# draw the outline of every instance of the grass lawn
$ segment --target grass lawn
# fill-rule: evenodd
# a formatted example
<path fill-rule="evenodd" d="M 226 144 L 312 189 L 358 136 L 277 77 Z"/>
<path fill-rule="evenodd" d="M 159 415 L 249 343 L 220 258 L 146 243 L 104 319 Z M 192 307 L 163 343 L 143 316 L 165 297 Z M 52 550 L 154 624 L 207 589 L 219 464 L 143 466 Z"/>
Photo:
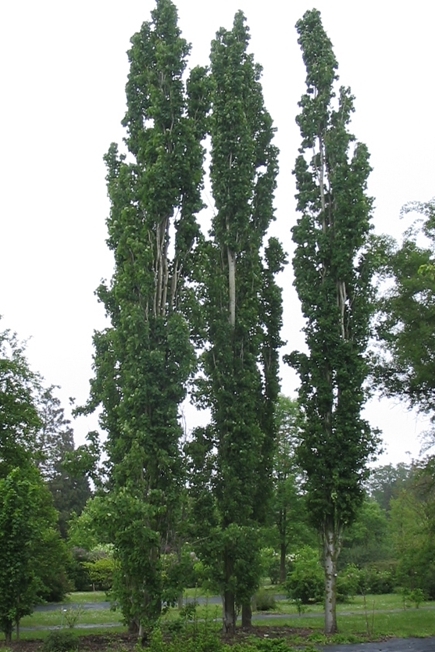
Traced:
<path fill-rule="evenodd" d="M 340 634 L 333 639 L 337 642 L 366 640 L 392 636 L 403 638 L 414 636 L 418 637 L 435 636 L 435 602 L 425 602 L 418 609 L 414 607 L 405 608 L 400 595 L 390 594 L 364 597 L 358 596 L 349 603 L 337 605 L 338 623 Z M 58 604 L 58 609 L 47 611 L 37 611 L 21 620 L 21 639 L 44 638 L 48 632 L 32 628 L 51 628 L 67 627 L 70 621 L 76 618 L 74 630 L 79 634 L 89 634 L 125 632 L 120 611 L 113 611 L 109 609 L 85 609 L 82 605 L 86 603 L 107 601 L 105 592 L 70 593 L 69 603 Z M 254 612 L 253 623 L 261 628 L 288 627 L 299 629 L 310 630 L 309 641 L 321 644 L 326 641 L 323 631 L 324 622 L 322 605 L 311 605 L 305 608 L 305 612 L 299 615 L 293 601 L 285 600 L 277 603 L 275 611 L 267 613 L 267 619 L 261 618 L 262 614 Z M 221 604 L 198 604 L 194 614 L 185 620 L 194 620 L 189 627 L 204 626 L 219 630 L 222 614 Z M 179 611 L 172 607 L 162 619 L 162 624 L 169 624 L 180 617 Z M 207 596 L 192 589 L 186 592 L 189 599 L 201 597 L 206 600 Z M 294 635 L 294 645 L 298 644 L 298 636 Z M 86 625 L 97 625 L 88 629 Z M 24 629 L 31 628 L 30 632 Z"/>
<path fill-rule="evenodd" d="M 109 609 L 101 609 L 95 610 L 89 609 L 81 609 L 74 606 L 60 605 L 58 610 L 42 611 L 35 612 L 29 616 L 22 618 L 21 623 L 21 628 L 48 627 L 68 627 L 69 623 L 75 621 L 75 627 L 77 628 L 81 625 L 88 625 L 93 624 L 102 625 L 108 623 L 121 623 L 121 613 L 118 611 L 112 611 Z"/>
<path fill-rule="evenodd" d="M 106 591 L 94 591 L 90 592 L 73 592 L 68 594 L 65 602 L 80 603 L 80 604 L 87 603 L 95 603 L 104 602 L 108 601 L 108 597 Z"/>

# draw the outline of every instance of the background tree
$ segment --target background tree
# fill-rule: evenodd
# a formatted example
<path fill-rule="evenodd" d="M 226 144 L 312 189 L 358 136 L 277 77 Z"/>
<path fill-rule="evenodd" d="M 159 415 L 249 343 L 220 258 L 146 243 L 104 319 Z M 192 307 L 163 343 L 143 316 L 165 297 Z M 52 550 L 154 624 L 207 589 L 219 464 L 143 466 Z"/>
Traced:
<path fill-rule="evenodd" d="M 176 8 L 170 0 L 158 0 L 151 18 L 133 38 L 129 53 L 130 69 L 126 90 L 127 110 L 123 123 L 127 131 L 128 159 L 112 144 L 105 158 L 108 170 L 107 181 L 111 210 L 107 223 L 109 234 L 107 242 L 115 257 L 115 271 L 110 285 L 102 284 L 97 293 L 106 310 L 112 326 L 95 335 L 95 377 L 91 383 L 91 397 L 87 410 L 102 406 L 100 422 L 107 435 L 106 451 L 109 459 L 108 527 L 114 544 L 119 573 L 115 582 L 117 594 L 125 619 L 145 634 L 160 614 L 163 593 L 162 582 L 161 551 L 172 543 L 167 539 L 177 519 L 183 475 L 179 446 L 180 435 L 179 406 L 185 397 L 187 381 L 194 368 L 195 357 L 187 321 L 183 313 L 190 294 L 184 279 L 188 278 L 192 250 L 198 233 L 195 215 L 202 207 L 201 197 L 203 152 L 201 142 L 205 132 L 205 116 L 208 105 L 205 70 L 197 68 L 192 70 L 185 86 L 184 79 L 189 46 L 180 35 Z"/>
<path fill-rule="evenodd" d="M 287 575 L 287 556 L 290 551 L 294 552 L 302 546 L 307 545 L 315 547 L 317 542 L 317 535 L 309 523 L 308 514 L 306 506 L 306 498 L 301 488 L 300 470 L 297 465 L 295 452 L 300 432 L 301 422 L 301 414 L 298 403 L 288 397 L 280 395 L 276 407 L 277 445 L 274 460 L 274 492 L 272 505 L 274 524 L 277 533 L 279 553 L 279 579 L 281 583 L 285 582 Z"/>
<path fill-rule="evenodd" d="M 401 491 L 411 484 L 414 473 L 413 465 L 404 463 L 399 463 L 396 465 L 389 464 L 373 468 L 367 482 L 367 490 L 370 497 L 377 502 L 382 509 L 387 513 L 390 509 L 392 498 L 397 498 Z"/>
<path fill-rule="evenodd" d="M 346 530 L 343 535 L 343 548 L 340 555 L 340 565 L 342 569 L 347 564 L 354 564 L 360 568 L 377 562 L 394 559 L 394 555 L 389 530 L 389 525 L 386 511 L 375 500 L 366 498 L 362 504 L 354 522 Z"/>
<path fill-rule="evenodd" d="M 233 631 L 236 623 L 236 604 L 242 607 L 242 624 L 250 624 L 250 599 L 258 584 L 260 572 L 259 546 L 259 524 L 264 522 L 270 495 L 275 433 L 273 414 L 278 392 L 278 349 L 280 345 L 281 309 L 281 293 L 274 280 L 285 260 L 279 241 L 271 239 L 262 253 L 266 231 L 273 217 L 273 199 L 277 170 L 277 148 L 272 144 L 273 132 L 272 121 L 264 106 L 260 81 L 261 70 L 247 51 L 250 34 L 240 11 L 235 17 L 232 30 L 220 29 L 212 45 L 211 56 L 212 108 L 210 120 L 211 146 L 211 179 L 216 212 L 212 220 L 211 239 L 204 243 L 201 256 L 201 293 L 204 352 L 202 356 L 203 377 L 197 386 L 202 405 L 211 408 L 211 427 L 197 430 L 191 451 L 196 477 L 192 479 L 203 543 L 198 551 L 213 573 L 215 583 L 223 595 L 225 632 Z"/>
<path fill-rule="evenodd" d="M 434 412 L 435 365 L 433 352 L 435 347 L 435 276 L 433 272 L 435 236 L 435 199 L 425 203 L 414 202 L 407 205 L 402 209 L 402 213 L 417 213 L 422 216 L 405 233 L 401 245 L 389 240 L 384 256 L 383 279 L 386 283 L 387 290 L 381 294 L 378 304 L 377 334 L 380 347 L 376 362 L 375 379 L 385 394 L 403 399 L 412 407 L 433 418 Z"/>
<path fill-rule="evenodd" d="M 53 507 L 50 494 L 35 465 L 39 459 L 37 436 L 42 424 L 38 408 L 38 397 L 41 391 L 41 378 L 30 370 L 23 347 L 16 336 L 7 330 L 0 334 L 0 626 L 9 642 L 11 638 L 13 625 L 18 627 L 21 617 L 31 612 L 35 603 L 44 598 L 62 599 L 67 588 L 65 569 L 67 554 L 56 530 L 57 514 Z"/>
<path fill-rule="evenodd" d="M 0 332 L 0 477 L 6 476 L 12 468 L 17 467 L 28 460 L 29 454 L 35 458 L 37 448 L 36 437 L 41 425 L 41 421 L 37 406 L 37 398 L 41 385 L 41 378 L 30 370 L 24 351 L 24 347 L 19 341 L 16 335 L 8 330 Z"/>
<path fill-rule="evenodd" d="M 75 450 L 73 430 L 70 421 L 66 419 L 64 411 L 59 400 L 54 393 L 56 388 L 52 386 L 42 391 L 38 401 L 38 411 L 41 421 L 41 427 L 37 434 L 37 442 L 40 458 L 38 465 L 52 495 L 54 505 L 59 514 L 59 528 L 63 538 L 67 539 L 68 527 L 68 522 L 73 512 L 79 516 L 91 494 L 89 482 L 84 473 L 75 472 L 68 464 L 69 457 L 73 456 Z"/>
<path fill-rule="evenodd" d="M 435 599 L 435 501 L 434 466 L 433 459 L 431 458 L 413 466 L 411 480 L 400 492 L 397 497 L 391 500 L 390 527 L 397 563 L 397 583 L 408 590 L 421 589 L 428 598 Z"/>
<path fill-rule="evenodd" d="M 369 322 L 372 311 L 372 267 L 368 251 L 372 200 L 366 196 L 366 186 L 370 168 L 366 145 L 356 142 L 347 129 L 353 110 L 353 97 L 348 88 L 341 87 L 336 100 L 334 91 L 337 63 L 330 41 L 323 28 L 319 11 L 311 10 L 296 25 L 307 74 L 306 81 L 307 89 L 300 102 L 301 112 L 297 118 L 302 137 L 300 153 L 296 161 L 297 209 L 302 215 L 292 230 L 296 248 L 293 263 L 295 282 L 305 320 L 305 335 L 308 353 L 292 353 L 288 360 L 301 376 L 299 399 L 305 418 L 298 450 L 298 460 L 306 475 L 305 480 L 310 514 L 323 539 L 326 594 L 325 628 L 328 633 L 336 632 L 336 569 L 344 527 L 352 522 L 363 499 L 363 485 L 367 461 L 376 450 L 377 442 L 368 425 L 360 416 L 365 399 L 364 382 L 367 375 L 367 364 L 364 356 L 369 332 Z"/>

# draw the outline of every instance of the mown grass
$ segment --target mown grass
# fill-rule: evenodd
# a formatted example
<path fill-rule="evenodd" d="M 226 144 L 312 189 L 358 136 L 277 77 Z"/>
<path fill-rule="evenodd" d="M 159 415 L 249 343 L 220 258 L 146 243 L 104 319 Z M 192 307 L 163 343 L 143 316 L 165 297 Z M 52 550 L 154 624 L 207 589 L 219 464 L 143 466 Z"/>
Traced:
<path fill-rule="evenodd" d="M 119 611 L 112 611 L 109 609 L 78 609 L 74 606 L 60 605 L 59 610 L 41 611 L 36 611 L 29 616 L 22 618 L 21 623 L 21 628 L 50 627 L 68 627 L 70 622 L 75 619 L 75 629 L 82 625 L 103 625 L 109 623 L 121 623 L 122 618 Z"/>
<path fill-rule="evenodd" d="M 271 618 L 266 621 L 256 621 L 254 616 L 254 623 L 263 628 L 285 626 L 308 629 L 312 631 L 308 641 L 320 643 L 354 641 L 375 640 L 388 637 L 402 638 L 435 636 L 435 624 L 433 610 L 416 610 L 387 613 L 377 612 L 366 614 L 338 615 L 337 619 L 340 634 L 333 638 L 325 636 L 323 632 L 324 622 L 322 614 L 308 619 L 304 619 L 297 616 L 286 618 Z M 307 640 L 296 636 L 291 638 L 294 644 Z"/>
<path fill-rule="evenodd" d="M 352 602 L 338 605 L 337 612 L 340 633 L 336 642 L 369 640 L 393 636 L 398 638 L 435 636 L 435 602 L 425 602 L 418 609 L 414 607 L 405 608 L 400 595 L 390 594 L 354 598 Z M 113 611 L 109 609 L 85 609 L 81 604 L 105 601 L 107 595 L 103 592 L 70 594 L 70 603 L 58 604 L 59 608 L 51 611 L 37 611 L 21 620 L 21 638 L 45 638 L 49 630 L 33 628 L 51 628 L 68 627 L 68 614 L 78 615 L 74 629 L 79 634 L 89 634 L 125 632 L 120 611 Z M 303 614 L 299 615 L 295 604 L 291 600 L 277 602 L 277 608 L 263 620 L 258 612 L 253 615 L 254 624 L 265 628 L 287 626 L 312 631 L 309 640 L 320 644 L 326 640 L 323 633 L 323 609 L 321 605 L 310 605 Z M 220 604 L 206 604 L 196 605 L 195 613 L 184 617 L 184 623 L 190 622 L 189 627 L 202 626 L 205 620 L 209 627 L 220 629 L 222 611 Z M 180 621 L 180 611 L 172 607 L 162 619 L 162 626 L 173 626 L 174 621 Z M 302 641 L 294 637 L 295 646 Z M 208 598 L 196 593 L 196 597 Z M 187 594 L 190 600 L 195 596 Z M 28 632 L 25 628 L 32 628 Z"/>
<path fill-rule="evenodd" d="M 63 602 L 68 603 L 80 604 L 89 603 L 97 603 L 104 602 L 108 601 L 108 597 L 106 591 L 93 591 L 91 592 L 74 592 L 67 594 L 66 600 Z"/>

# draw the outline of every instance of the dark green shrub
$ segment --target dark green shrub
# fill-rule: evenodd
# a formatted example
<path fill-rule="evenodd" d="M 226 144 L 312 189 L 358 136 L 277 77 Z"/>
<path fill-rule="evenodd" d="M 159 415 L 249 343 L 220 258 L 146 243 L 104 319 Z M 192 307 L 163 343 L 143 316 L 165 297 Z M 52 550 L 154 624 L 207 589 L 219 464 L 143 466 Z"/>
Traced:
<path fill-rule="evenodd" d="M 90 579 L 89 572 L 84 563 L 91 561 L 91 556 L 89 552 L 81 548 L 72 548 L 71 552 L 72 556 L 72 559 L 68 568 L 68 576 L 76 591 L 92 591 L 92 583 Z"/>
<path fill-rule="evenodd" d="M 263 589 L 259 589 L 255 595 L 253 599 L 253 609 L 256 611 L 270 611 L 276 609 L 276 602 L 275 598 L 273 594 Z"/>
<path fill-rule="evenodd" d="M 55 630 L 50 632 L 44 642 L 42 648 L 42 652 L 72 652 L 78 650 L 79 643 L 79 639 L 76 633 L 69 629 L 67 630 Z"/>
<path fill-rule="evenodd" d="M 388 567 L 386 564 L 373 564 L 368 566 L 367 566 L 361 570 L 360 583 L 358 589 L 358 593 L 371 594 L 385 594 L 393 592 L 396 584 L 396 574 L 393 566 Z"/>

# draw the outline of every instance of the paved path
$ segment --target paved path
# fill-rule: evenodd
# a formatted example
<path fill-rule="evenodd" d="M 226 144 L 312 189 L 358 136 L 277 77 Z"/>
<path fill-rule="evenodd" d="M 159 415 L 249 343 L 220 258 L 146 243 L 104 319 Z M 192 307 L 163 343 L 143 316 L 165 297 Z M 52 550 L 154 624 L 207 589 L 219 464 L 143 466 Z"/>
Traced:
<path fill-rule="evenodd" d="M 346 644 L 322 646 L 320 649 L 326 652 L 435 652 L 435 637 L 419 638 L 396 639 L 392 639 L 383 642 L 379 642 L 356 644 Z"/>

